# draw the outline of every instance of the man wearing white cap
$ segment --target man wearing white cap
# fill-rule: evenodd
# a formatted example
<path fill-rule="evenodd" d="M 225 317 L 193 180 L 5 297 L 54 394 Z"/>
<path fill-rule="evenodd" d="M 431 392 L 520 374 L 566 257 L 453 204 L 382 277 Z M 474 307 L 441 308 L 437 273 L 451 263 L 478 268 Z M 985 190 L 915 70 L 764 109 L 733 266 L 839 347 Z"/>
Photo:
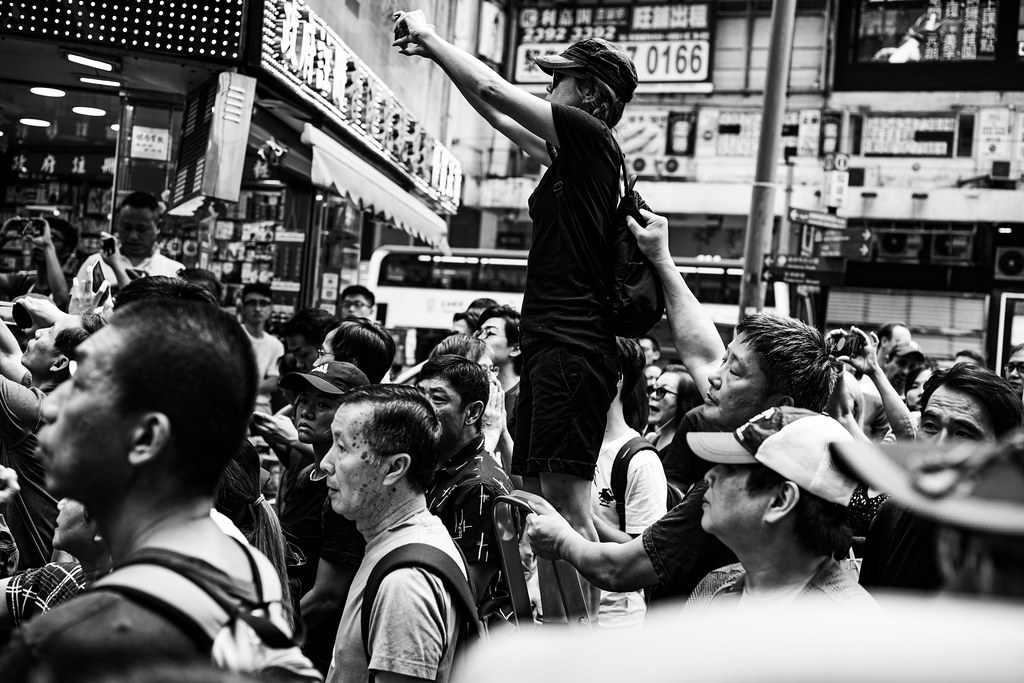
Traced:
<path fill-rule="evenodd" d="M 828 450 L 831 443 L 851 443 L 854 439 L 837 421 L 812 411 L 784 406 L 765 411 L 731 433 L 691 433 L 685 438 L 698 457 L 717 464 L 706 475 L 709 486 L 704 498 L 702 528 L 720 539 L 741 562 L 710 572 L 695 589 L 686 606 L 733 605 L 740 608 L 775 607 L 799 600 L 821 600 L 843 607 L 876 607 L 872 598 L 833 557 L 849 550 L 853 538 L 846 521 L 847 507 L 857 484 L 837 469 Z"/>

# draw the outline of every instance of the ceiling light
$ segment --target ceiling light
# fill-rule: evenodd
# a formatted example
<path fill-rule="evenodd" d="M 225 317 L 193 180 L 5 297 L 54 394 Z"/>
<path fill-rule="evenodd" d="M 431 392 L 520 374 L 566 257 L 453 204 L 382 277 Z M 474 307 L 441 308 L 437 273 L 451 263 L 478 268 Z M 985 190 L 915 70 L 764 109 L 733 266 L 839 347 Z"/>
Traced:
<path fill-rule="evenodd" d="M 110 87 L 118 87 L 122 86 L 120 81 L 83 76 L 79 78 L 82 83 Z"/>
<path fill-rule="evenodd" d="M 81 107 L 73 107 L 72 111 L 77 114 L 84 116 L 97 117 L 105 116 L 107 112 L 105 110 L 97 108 L 80 106 Z"/>
<path fill-rule="evenodd" d="M 50 122 L 44 120 L 32 118 L 22 118 L 19 122 L 23 125 L 33 127 L 38 127 L 45 128 L 50 126 Z"/>
<path fill-rule="evenodd" d="M 57 98 L 63 97 L 66 95 L 65 91 L 59 89 L 46 87 L 34 87 L 29 89 L 31 93 L 39 96 Z"/>
<path fill-rule="evenodd" d="M 119 124 L 114 124 L 110 125 L 110 129 L 114 132 L 119 132 L 120 128 Z"/>
<path fill-rule="evenodd" d="M 114 66 L 110 63 L 73 53 L 67 53 L 67 59 L 74 63 L 104 71 L 110 72 L 114 70 Z"/>

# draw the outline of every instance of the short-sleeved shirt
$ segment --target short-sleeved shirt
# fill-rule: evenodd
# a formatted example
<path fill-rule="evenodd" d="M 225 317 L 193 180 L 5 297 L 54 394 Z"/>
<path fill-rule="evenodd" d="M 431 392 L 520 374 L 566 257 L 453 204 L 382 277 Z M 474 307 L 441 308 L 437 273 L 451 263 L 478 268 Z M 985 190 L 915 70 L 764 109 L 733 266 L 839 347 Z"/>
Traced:
<path fill-rule="evenodd" d="M 165 256 L 157 249 L 151 256 L 136 265 L 132 264 L 126 257 L 122 256 L 122 264 L 128 273 L 130 277 L 159 276 L 176 277 L 178 272 L 185 268 L 182 263 Z M 113 288 L 118 284 L 114 271 L 102 259 L 101 254 L 97 253 L 89 256 L 79 269 L 77 276 L 80 281 L 86 281 L 90 277 L 93 266 L 98 264 L 105 279 Z"/>
<path fill-rule="evenodd" d="M 714 569 L 736 562 L 735 554 L 714 536 L 704 531 L 701 525 L 703 499 L 709 484 L 702 478 L 688 490 L 682 501 L 646 530 L 642 535 L 643 545 L 658 577 L 658 585 L 654 595 L 660 600 L 675 597 L 687 597 L 704 577 Z"/>
<path fill-rule="evenodd" d="M 44 466 L 36 455 L 37 440 L 36 434 L 44 422 L 40 411 L 44 395 L 40 389 L 27 387 L 0 376 L 0 464 L 11 468 L 17 473 L 21 491 L 0 511 L 5 515 L 20 554 L 18 569 L 40 567 L 49 562 L 52 552 L 52 540 L 56 524 L 57 502 L 46 490 Z"/>
<path fill-rule="evenodd" d="M 284 347 L 281 341 L 273 335 L 265 333 L 259 338 L 251 336 L 247 329 L 243 326 L 244 331 L 252 346 L 256 361 L 257 369 L 257 380 L 261 381 L 267 378 L 279 376 L 278 362 L 284 354 Z M 271 414 L 270 393 L 258 393 L 256 401 L 256 411 Z"/>
<path fill-rule="evenodd" d="M 634 535 L 640 534 L 648 527 L 666 514 L 667 485 L 662 465 L 657 451 L 649 448 L 638 452 L 630 459 L 627 475 L 625 497 L 625 532 Z M 615 439 L 604 442 L 597 461 L 592 500 L 592 512 L 613 528 L 619 528 L 620 522 L 617 511 L 617 501 L 611 485 L 611 472 L 618 453 L 629 440 L 640 435 L 634 430 L 628 430 L 625 434 Z M 601 590 L 598 626 L 609 627 L 638 626 L 642 624 L 646 605 L 642 591 L 612 592 Z"/>
<path fill-rule="evenodd" d="M 702 479 L 711 465 L 694 454 L 687 443 L 686 434 L 692 432 L 719 432 L 723 430 L 705 416 L 705 407 L 701 405 L 690 410 L 681 419 L 671 443 L 661 451 L 665 474 L 669 483 L 684 491 L 697 481 Z"/>
<path fill-rule="evenodd" d="M 78 594 L 86 588 L 87 580 L 79 562 L 66 562 L 64 563 L 50 563 L 14 576 L 7 583 L 4 599 L 14 624 L 18 626 L 37 615 L 47 612 Z"/>
<path fill-rule="evenodd" d="M 378 562 L 392 550 L 411 543 L 426 543 L 443 551 L 465 570 L 461 557 L 447 530 L 438 518 L 422 508 L 367 541 L 366 555 L 354 578 L 347 597 L 335 646 L 335 653 L 327 679 L 328 683 L 355 683 L 369 680 L 369 671 L 384 671 L 445 683 L 448 679 L 458 635 L 457 610 L 441 580 L 421 568 L 402 568 L 389 573 L 382 581 L 371 612 L 370 631 L 366 639 L 370 653 L 369 661 L 364 650 L 361 620 L 364 592 L 369 575 Z"/>
<path fill-rule="evenodd" d="M 489 565 L 498 571 L 486 587 L 476 586 L 478 602 L 508 594 L 500 574 L 501 564 L 491 516 L 493 498 L 510 493 L 514 489 L 510 479 L 497 464 L 493 456 L 484 449 L 484 439 L 481 434 L 439 467 L 432 485 L 426 493 L 427 508 L 440 519 L 469 562 Z"/>
<path fill-rule="evenodd" d="M 607 236 L 614 224 L 616 206 L 621 195 L 618 147 L 607 125 L 578 108 L 552 103 L 552 115 L 559 142 L 557 150 L 549 145 L 552 163 L 529 200 L 529 210 L 533 225 L 533 240 L 529 256 L 521 325 L 523 347 L 536 342 L 552 343 L 599 354 L 614 354 L 614 342 L 609 319 L 610 264 Z"/>

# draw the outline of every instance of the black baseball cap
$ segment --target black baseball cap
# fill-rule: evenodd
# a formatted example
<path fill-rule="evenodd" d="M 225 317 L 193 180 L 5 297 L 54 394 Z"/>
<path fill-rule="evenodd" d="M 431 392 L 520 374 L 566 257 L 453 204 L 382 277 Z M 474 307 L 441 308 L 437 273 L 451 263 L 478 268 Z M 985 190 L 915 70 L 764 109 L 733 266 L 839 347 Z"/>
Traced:
<path fill-rule="evenodd" d="M 563 71 L 572 75 L 583 74 L 593 76 L 606 84 L 625 102 L 630 102 L 638 83 L 638 79 L 635 67 L 624 51 L 607 41 L 595 38 L 580 41 L 571 45 L 558 55 L 546 55 L 533 58 L 535 62 L 549 76 L 554 70 Z"/>
<path fill-rule="evenodd" d="M 331 361 L 314 367 L 309 373 L 290 373 L 281 378 L 278 385 L 283 389 L 300 392 L 306 389 L 311 388 L 322 393 L 332 395 L 342 395 L 353 388 L 370 384 L 366 375 L 355 366 L 349 363 L 337 361 Z"/>

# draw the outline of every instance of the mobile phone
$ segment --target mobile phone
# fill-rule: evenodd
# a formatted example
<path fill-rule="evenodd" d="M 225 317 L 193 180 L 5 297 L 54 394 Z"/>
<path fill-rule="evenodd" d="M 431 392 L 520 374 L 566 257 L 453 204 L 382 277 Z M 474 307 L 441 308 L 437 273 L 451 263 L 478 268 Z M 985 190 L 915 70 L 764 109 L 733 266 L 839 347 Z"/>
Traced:
<path fill-rule="evenodd" d="M 38 237 L 42 235 L 45 228 L 45 224 L 41 219 L 33 218 L 24 219 L 24 224 L 22 228 L 22 235 L 26 237 Z"/>
<path fill-rule="evenodd" d="M 847 332 L 840 336 L 836 336 L 832 343 L 833 353 L 846 356 L 853 357 L 859 354 L 863 346 L 863 340 L 858 334 L 851 332 Z"/>
<path fill-rule="evenodd" d="M 101 248 L 103 253 L 107 255 L 113 255 L 116 248 L 116 239 L 112 234 L 105 232 L 101 232 Z"/>
<path fill-rule="evenodd" d="M 91 274 L 91 282 L 92 292 L 95 293 L 99 291 L 105 279 L 105 277 L 99 262 L 96 262 L 93 266 Z"/>
<path fill-rule="evenodd" d="M 394 27 L 394 36 L 396 41 L 409 35 L 408 27 L 403 23 L 396 23 Z M 393 21 L 397 22 L 402 13 L 396 12 L 393 16 Z"/>

